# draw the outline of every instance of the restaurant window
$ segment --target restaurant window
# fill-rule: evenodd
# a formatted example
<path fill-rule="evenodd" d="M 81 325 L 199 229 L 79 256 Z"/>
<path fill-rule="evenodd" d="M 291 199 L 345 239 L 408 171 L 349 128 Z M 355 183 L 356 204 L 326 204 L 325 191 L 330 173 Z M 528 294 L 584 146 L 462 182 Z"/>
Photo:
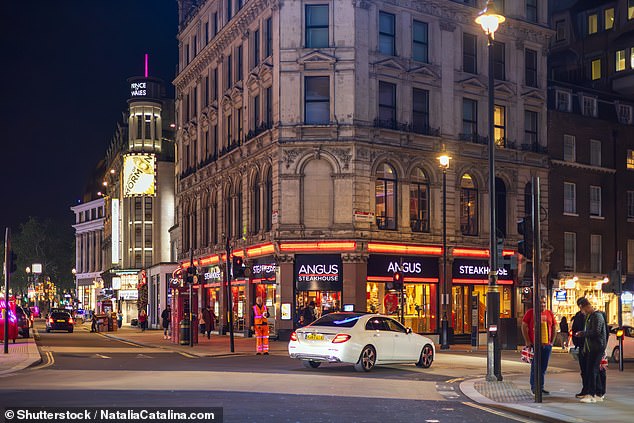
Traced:
<path fill-rule="evenodd" d="M 478 192 L 474 179 L 468 174 L 464 174 L 461 179 L 460 186 L 460 221 L 461 233 L 464 235 L 478 235 Z"/>
<path fill-rule="evenodd" d="M 305 79 L 305 102 L 304 106 L 305 120 L 305 124 L 328 124 L 330 121 L 330 88 L 328 76 L 307 76 Z"/>
<path fill-rule="evenodd" d="M 379 12 L 379 52 L 386 55 L 395 56 L 395 15 L 384 12 Z"/>
<path fill-rule="evenodd" d="M 463 71 L 468 73 L 477 74 L 477 37 L 474 35 L 466 33 L 463 33 Z"/>
<path fill-rule="evenodd" d="M 305 12 L 305 42 L 306 48 L 324 48 L 329 46 L 329 7 L 326 3 L 322 5 L 306 5 Z"/>
<path fill-rule="evenodd" d="M 576 184 L 574 183 L 564 182 L 564 214 L 577 214 L 576 207 Z"/>
<path fill-rule="evenodd" d="M 429 232 L 429 183 L 425 174 L 420 168 L 416 168 L 411 175 L 410 184 L 410 220 L 411 230 L 414 232 Z"/>
<path fill-rule="evenodd" d="M 590 240 L 590 262 L 591 266 L 590 271 L 593 273 L 602 273 L 602 235 L 592 234 Z"/>
<path fill-rule="evenodd" d="M 576 233 L 568 232 L 564 232 L 564 270 L 575 271 L 576 269 Z"/>
<path fill-rule="evenodd" d="M 397 176 L 394 168 L 388 164 L 383 163 L 378 169 L 376 173 L 375 192 L 375 212 L 377 225 L 379 229 L 395 230 L 397 227 Z"/>
<path fill-rule="evenodd" d="M 413 22 L 412 39 L 412 55 L 413 59 L 421 62 L 428 63 L 428 25 L 427 23 L 414 20 Z"/>
<path fill-rule="evenodd" d="M 505 106 L 495 105 L 494 110 L 494 134 L 495 144 L 499 147 L 505 147 L 506 143 L 506 123 Z"/>

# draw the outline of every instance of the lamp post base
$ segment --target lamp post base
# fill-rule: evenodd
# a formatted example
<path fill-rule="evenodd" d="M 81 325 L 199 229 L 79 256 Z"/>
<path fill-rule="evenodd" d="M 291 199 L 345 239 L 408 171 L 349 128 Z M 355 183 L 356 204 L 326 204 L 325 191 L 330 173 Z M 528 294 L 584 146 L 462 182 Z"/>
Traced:
<path fill-rule="evenodd" d="M 440 340 L 441 346 L 441 350 L 451 349 L 450 348 L 448 340 L 448 332 L 449 334 L 448 325 L 448 321 L 445 315 L 441 321 L 441 335 L 440 333 L 441 338 Z"/>

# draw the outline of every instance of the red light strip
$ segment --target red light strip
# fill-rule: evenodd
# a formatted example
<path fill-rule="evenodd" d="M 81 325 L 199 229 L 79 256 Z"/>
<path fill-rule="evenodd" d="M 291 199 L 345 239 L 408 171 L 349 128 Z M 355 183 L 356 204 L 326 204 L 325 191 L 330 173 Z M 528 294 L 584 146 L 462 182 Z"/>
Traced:
<path fill-rule="evenodd" d="M 485 258 L 489 258 L 489 249 L 480 249 L 458 248 L 453 248 L 453 257 L 472 257 Z M 511 250 L 503 250 L 503 256 L 511 256 L 515 255 L 515 251 Z"/>
<path fill-rule="evenodd" d="M 486 279 L 453 279 L 453 283 L 462 284 L 488 284 L 488 280 Z M 513 280 L 498 280 L 498 284 L 503 285 L 511 285 L 513 284 Z"/>
<path fill-rule="evenodd" d="M 368 252 L 372 252 L 405 254 L 418 255 L 435 255 L 439 256 L 442 255 L 443 251 L 442 247 L 414 245 L 398 244 L 376 243 L 368 243 Z"/>
<path fill-rule="evenodd" d="M 271 243 L 267 243 L 269 244 L 264 244 L 252 247 L 247 248 L 247 256 L 250 257 L 256 257 L 265 255 L 272 254 L 275 252 L 275 248 L 273 244 Z"/>
<path fill-rule="evenodd" d="M 327 241 L 323 242 L 303 243 L 280 243 L 279 247 L 280 251 L 347 251 L 356 249 L 356 242 L 352 241 L 344 241 L 340 242 L 336 241 Z"/>
<path fill-rule="evenodd" d="M 204 257 L 200 259 L 200 264 L 203 266 L 205 266 L 217 264 L 219 263 L 219 256 L 217 255 L 214 255 L 210 256 Z"/>

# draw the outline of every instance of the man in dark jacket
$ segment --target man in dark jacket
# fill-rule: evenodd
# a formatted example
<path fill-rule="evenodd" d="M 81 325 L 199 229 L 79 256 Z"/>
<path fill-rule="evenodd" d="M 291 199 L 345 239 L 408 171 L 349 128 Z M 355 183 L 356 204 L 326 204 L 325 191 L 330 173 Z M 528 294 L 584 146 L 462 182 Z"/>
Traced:
<path fill-rule="evenodd" d="M 572 325 L 571 330 L 573 335 L 572 340 L 574 345 L 577 349 L 581 376 L 582 382 L 582 390 L 575 396 L 578 398 L 582 398 L 587 395 L 587 391 L 585 383 L 584 371 L 585 365 L 585 356 L 583 353 L 583 338 L 581 337 L 573 336 L 577 333 L 584 330 L 585 324 L 585 315 L 580 309 L 572 319 Z"/>
<path fill-rule="evenodd" d="M 589 403 L 593 403 L 604 400 L 600 395 L 603 390 L 599 373 L 601 360 L 603 357 L 607 343 L 606 324 L 603 313 L 597 312 L 591 304 L 584 296 L 578 299 L 577 304 L 586 316 L 584 330 L 576 332 L 575 336 L 583 338 L 583 344 L 582 349 L 585 357 L 584 376 L 587 395 L 582 398 L 580 402 Z"/>

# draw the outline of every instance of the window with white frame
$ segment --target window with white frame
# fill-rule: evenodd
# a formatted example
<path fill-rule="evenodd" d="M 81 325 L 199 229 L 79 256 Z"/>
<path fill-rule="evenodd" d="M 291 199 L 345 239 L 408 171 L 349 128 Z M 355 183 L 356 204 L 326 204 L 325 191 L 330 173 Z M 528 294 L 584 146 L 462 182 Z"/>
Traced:
<path fill-rule="evenodd" d="M 596 117 L 597 115 L 597 99 L 592 97 L 584 96 L 583 97 L 583 115 L 592 117 Z"/>
<path fill-rule="evenodd" d="M 631 124 L 632 122 L 632 107 L 628 105 L 618 104 L 617 108 L 618 112 L 618 121 L 623 124 Z"/>
<path fill-rule="evenodd" d="M 564 142 L 563 149 L 564 147 L 563 156 L 564 161 L 572 162 L 576 161 L 576 140 L 574 135 L 564 134 Z"/>
<path fill-rule="evenodd" d="M 592 234 L 590 238 L 590 269 L 592 273 L 601 273 L 602 269 L 602 236 L 597 234 Z"/>
<path fill-rule="evenodd" d="M 557 111 L 566 112 L 571 112 L 571 95 L 569 92 L 561 91 L 556 91 L 556 105 Z"/>
<path fill-rule="evenodd" d="M 590 186 L 590 216 L 602 216 L 602 210 L 601 203 L 602 191 L 601 187 L 597 186 Z"/>
<path fill-rule="evenodd" d="M 633 274 L 634 272 L 634 239 L 628 239 L 627 242 L 627 259 L 626 257 L 627 268 L 626 270 L 628 274 Z"/>
<path fill-rule="evenodd" d="M 564 232 L 564 268 L 567 270 L 576 270 L 576 233 L 570 232 Z"/>
<path fill-rule="evenodd" d="M 602 145 L 601 141 L 597 140 L 590 140 L 590 164 L 593 166 L 602 166 Z"/>
<path fill-rule="evenodd" d="M 627 204 L 626 203 L 627 212 L 627 218 L 630 219 L 634 219 L 634 191 L 627 191 L 627 200 L 626 198 Z"/>
<path fill-rule="evenodd" d="M 569 214 L 576 214 L 576 184 L 574 183 L 564 182 L 564 213 Z"/>

